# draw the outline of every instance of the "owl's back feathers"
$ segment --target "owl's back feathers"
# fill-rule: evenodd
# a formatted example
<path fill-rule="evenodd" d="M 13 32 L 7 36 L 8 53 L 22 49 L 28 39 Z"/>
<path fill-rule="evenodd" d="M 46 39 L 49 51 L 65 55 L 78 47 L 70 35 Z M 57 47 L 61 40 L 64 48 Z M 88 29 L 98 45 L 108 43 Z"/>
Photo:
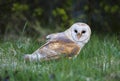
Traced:
<path fill-rule="evenodd" d="M 50 40 L 44 45 L 37 50 L 30 56 L 29 57 L 31 59 L 28 59 L 28 57 L 27 58 L 27 60 L 31 60 L 32 60 L 32 56 L 36 56 L 36 59 L 40 60 L 40 59 L 44 60 L 57 59 L 61 57 L 62 56 L 71 57 L 78 54 L 80 50 L 80 47 L 74 42 L 69 39 L 63 34 L 62 34 L 58 36 L 57 36 Z M 38 57 L 41 56 L 40 58 Z"/>

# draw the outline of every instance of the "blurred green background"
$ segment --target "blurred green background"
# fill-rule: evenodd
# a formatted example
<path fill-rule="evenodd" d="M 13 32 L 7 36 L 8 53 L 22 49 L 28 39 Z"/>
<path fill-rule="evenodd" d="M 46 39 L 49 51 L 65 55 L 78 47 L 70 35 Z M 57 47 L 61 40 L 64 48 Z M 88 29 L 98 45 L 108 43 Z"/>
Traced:
<path fill-rule="evenodd" d="M 120 81 L 120 0 L 0 0 L 0 81 Z M 76 59 L 72 59 L 70 60 L 62 58 L 61 60 L 55 60 L 46 62 L 34 63 L 27 63 L 23 61 L 23 55 L 32 53 L 42 45 L 45 43 L 45 36 L 51 33 L 61 32 L 69 28 L 74 22 L 82 22 L 86 23 L 90 26 L 92 30 L 92 34 L 91 38 L 89 42 L 81 51 L 79 55 Z"/>
<path fill-rule="evenodd" d="M 77 0 L 0 0 L 0 37 L 18 37 L 22 34 L 24 34 L 26 36 L 31 36 L 29 37 L 36 36 L 43 36 L 53 32 L 59 32 L 64 30 L 70 27 L 73 23 L 78 22 L 84 22 L 91 26 L 92 32 L 103 33 L 109 33 L 116 34 L 120 32 L 120 0 Z"/>

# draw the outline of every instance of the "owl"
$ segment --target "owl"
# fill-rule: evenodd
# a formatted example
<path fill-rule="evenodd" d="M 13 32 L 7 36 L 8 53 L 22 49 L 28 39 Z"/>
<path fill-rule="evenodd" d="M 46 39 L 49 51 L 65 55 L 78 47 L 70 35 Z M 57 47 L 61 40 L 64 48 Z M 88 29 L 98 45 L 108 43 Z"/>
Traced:
<path fill-rule="evenodd" d="M 68 57 L 68 58 L 77 57 L 77 56 L 80 52 L 81 50 L 84 46 L 89 40 L 90 39 L 91 31 L 90 27 L 87 24 L 79 22 L 74 24 L 71 27 L 63 32 L 51 34 L 47 36 L 46 35 L 47 41 L 44 45 L 39 48 L 34 52 L 31 54 L 26 54 L 24 57 L 25 61 L 39 61 L 46 60 L 44 61 L 48 60 L 57 59 L 61 58 L 61 56 Z"/>

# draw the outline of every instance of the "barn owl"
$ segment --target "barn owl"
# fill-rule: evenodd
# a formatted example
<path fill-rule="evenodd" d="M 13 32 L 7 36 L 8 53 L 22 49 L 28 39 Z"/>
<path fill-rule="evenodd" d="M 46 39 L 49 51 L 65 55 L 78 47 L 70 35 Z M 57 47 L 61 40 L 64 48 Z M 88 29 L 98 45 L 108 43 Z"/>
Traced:
<path fill-rule="evenodd" d="M 36 50 L 36 51 L 31 54 L 26 54 L 24 57 L 25 61 L 37 61 L 46 60 L 57 59 L 61 57 L 62 56 L 68 57 L 69 58 L 76 57 L 80 52 L 80 51 L 83 47 L 89 40 L 90 39 L 91 31 L 90 27 L 87 24 L 79 22 L 74 24 L 71 27 L 63 32 L 51 34 L 45 37 L 48 39 L 46 43 L 42 46 Z"/>

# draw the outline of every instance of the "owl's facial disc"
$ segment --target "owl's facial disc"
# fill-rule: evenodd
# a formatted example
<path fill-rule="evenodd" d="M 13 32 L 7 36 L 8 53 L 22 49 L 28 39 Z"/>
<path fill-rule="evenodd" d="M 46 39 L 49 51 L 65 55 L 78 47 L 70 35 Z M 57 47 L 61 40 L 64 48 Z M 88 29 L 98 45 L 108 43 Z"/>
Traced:
<path fill-rule="evenodd" d="M 71 28 L 72 28 L 71 31 L 72 36 L 73 40 L 77 41 L 78 42 L 84 42 L 84 43 L 88 42 L 88 41 L 90 37 L 91 31 L 88 25 L 84 23 L 75 23 L 77 24 L 73 24 Z"/>

